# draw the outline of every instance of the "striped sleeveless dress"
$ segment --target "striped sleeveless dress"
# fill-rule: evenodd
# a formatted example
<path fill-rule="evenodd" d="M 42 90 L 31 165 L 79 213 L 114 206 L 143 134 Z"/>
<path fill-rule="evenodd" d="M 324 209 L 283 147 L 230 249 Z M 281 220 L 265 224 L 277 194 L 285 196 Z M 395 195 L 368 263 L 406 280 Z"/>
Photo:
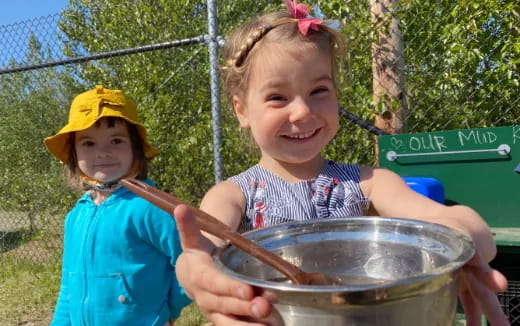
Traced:
<path fill-rule="evenodd" d="M 287 182 L 263 167 L 256 165 L 240 174 L 228 178 L 239 186 L 243 193 L 246 201 L 245 215 L 240 224 L 238 231 L 243 232 L 255 229 L 292 221 L 303 221 L 312 219 L 362 216 L 367 214 L 370 201 L 362 193 L 360 186 L 360 169 L 358 165 L 339 163 L 329 160 L 318 177 L 312 180 L 296 182 Z"/>

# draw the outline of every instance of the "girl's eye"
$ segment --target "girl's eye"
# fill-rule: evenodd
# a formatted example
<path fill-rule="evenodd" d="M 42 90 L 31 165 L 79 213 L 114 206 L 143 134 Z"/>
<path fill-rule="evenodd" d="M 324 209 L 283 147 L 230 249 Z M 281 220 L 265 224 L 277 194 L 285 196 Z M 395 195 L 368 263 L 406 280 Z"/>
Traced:
<path fill-rule="evenodd" d="M 115 145 L 120 144 L 124 142 L 123 139 L 118 138 L 114 138 L 112 141 L 112 145 L 113 144 Z"/>
<path fill-rule="evenodd" d="M 92 141 L 82 141 L 80 144 L 80 146 L 91 147 L 95 145 L 96 144 Z"/>
<path fill-rule="evenodd" d="M 267 97 L 267 101 L 284 101 L 286 98 L 284 96 L 276 94 L 272 95 L 271 95 Z"/>
<path fill-rule="evenodd" d="M 321 93 L 328 92 L 329 90 L 328 88 L 324 87 L 320 87 L 315 89 L 311 92 L 311 95 L 319 94 Z"/>

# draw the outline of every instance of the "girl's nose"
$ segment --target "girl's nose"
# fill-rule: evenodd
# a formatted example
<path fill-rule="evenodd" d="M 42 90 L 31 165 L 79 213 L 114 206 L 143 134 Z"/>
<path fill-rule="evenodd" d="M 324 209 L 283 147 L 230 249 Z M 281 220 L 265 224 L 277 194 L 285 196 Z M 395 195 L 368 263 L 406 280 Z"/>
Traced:
<path fill-rule="evenodd" d="M 99 158 L 103 158 L 108 157 L 111 155 L 108 151 L 98 151 L 96 155 L 98 159 Z"/>
<path fill-rule="evenodd" d="M 109 150 L 107 146 L 101 146 L 97 152 L 96 151 L 96 155 L 98 158 L 102 158 L 109 157 L 111 155 L 111 151 Z"/>
<path fill-rule="evenodd" d="M 312 109 L 310 105 L 303 99 L 296 99 L 292 104 L 291 116 L 290 117 L 291 122 L 301 121 L 307 119 L 312 113 Z"/>

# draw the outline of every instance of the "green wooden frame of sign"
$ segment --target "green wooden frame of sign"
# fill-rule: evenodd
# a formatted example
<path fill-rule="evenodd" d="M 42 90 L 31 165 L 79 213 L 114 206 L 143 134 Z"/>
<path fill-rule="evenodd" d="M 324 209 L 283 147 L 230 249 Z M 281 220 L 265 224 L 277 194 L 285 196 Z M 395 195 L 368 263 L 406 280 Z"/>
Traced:
<path fill-rule="evenodd" d="M 384 135 L 379 137 L 379 165 L 389 169 L 404 177 L 432 177 L 438 179 L 443 185 L 447 205 L 462 204 L 472 207 L 483 217 L 492 228 L 498 245 L 516 247 L 520 245 L 520 175 L 514 171 L 520 160 L 520 126 L 509 126 L 507 127 L 468 129 L 412 134 Z"/>

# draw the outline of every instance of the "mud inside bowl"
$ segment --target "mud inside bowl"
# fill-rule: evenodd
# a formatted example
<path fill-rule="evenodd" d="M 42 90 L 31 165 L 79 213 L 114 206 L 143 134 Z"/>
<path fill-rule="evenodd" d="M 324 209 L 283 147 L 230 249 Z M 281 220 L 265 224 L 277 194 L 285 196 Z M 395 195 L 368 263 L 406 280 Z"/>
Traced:
<path fill-rule="evenodd" d="M 457 231 L 440 225 L 407 219 L 371 217 L 354 217 L 356 218 L 326 219 L 282 224 L 245 233 L 245 236 L 308 272 L 322 272 L 338 280 L 333 286 L 305 286 L 292 284 L 280 273 L 251 256 L 231 246 L 219 248 L 213 257 L 217 265 L 227 275 L 265 290 L 265 295 L 275 300 L 273 313 L 263 321 L 271 325 L 298 325 L 302 326 L 333 325 L 452 325 L 455 319 L 457 300 L 457 285 L 460 268 L 473 256 L 474 250 L 469 238 Z"/>

